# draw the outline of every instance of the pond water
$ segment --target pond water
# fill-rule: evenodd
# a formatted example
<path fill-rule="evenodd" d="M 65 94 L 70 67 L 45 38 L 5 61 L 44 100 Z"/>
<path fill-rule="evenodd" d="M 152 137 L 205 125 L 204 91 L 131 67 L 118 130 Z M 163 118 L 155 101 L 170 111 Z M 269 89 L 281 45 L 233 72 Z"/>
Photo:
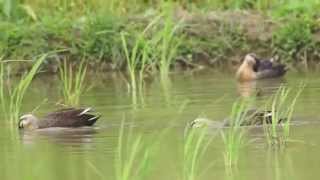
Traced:
<path fill-rule="evenodd" d="M 306 85 L 296 105 L 293 118 L 295 123 L 291 126 L 291 140 L 284 149 L 268 147 L 261 127 L 248 131 L 247 139 L 249 143 L 240 149 L 240 155 L 238 164 L 231 172 L 226 170 L 223 157 L 224 147 L 220 137 L 213 128 L 207 131 L 205 141 L 215 136 L 204 155 L 200 157 L 198 167 L 199 176 L 195 179 L 280 179 L 317 179 L 320 175 L 319 169 L 320 165 L 320 118 L 319 114 L 320 96 L 320 74 L 288 74 L 284 79 L 262 81 L 248 84 L 237 84 L 232 73 L 207 72 L 181 73 L 173 74 L 164 84 L 157 78 L 146 80 L 145 88 L 134 96 L 128 91 L 128 86 L 123 76 L 118 74 L 91 74 L 86 83 L 91 87 L 81 97 L 81 105 L 94 107 L 102 116 L 94 128 L 66 129 L 55 129 L 30 132 L 22 132 L 10 130 L 10 123 L 2 117 L 0 137 L 1 146 L 0 165 L 0 179 L 18 180 L 23 179 L 116 179 L 116 159 L 119 131 L 123 121 L 124 141 L 129 137 L 128 142 L 133 144 L 137 138 L 141 137 L 141 148 L 137 159 L 133 163 L 133 174 L 127 179 L 135 179 L 135 173 L 142 161 L 143 153 L 145 149 L 149 150 L 148 168 L 143 170 L 145 179 L 187 179 L 183 174 L 184 159 L 183 155 L 184 133 L 187 123 L 200 116 L 209 118 L 218 121 L 222 120 L 230 113 L 232 105 L 240 96 L 255 96 L 254 105 L 261 105 L 282 85 L 296 89 L 300 87 L 302 82 Z M 26 96 L 23 105 L 23 112 L 29 112 L 39 106 L 36 115 L 42 115 L 57 108 L 56 102 L 63 102 L 59 92 L 59 86 L 58 77 L 45 75 L 35 79 Z M 125 144 L 123 152 L 128 154 L 134 150 L 133 146 Z"/>

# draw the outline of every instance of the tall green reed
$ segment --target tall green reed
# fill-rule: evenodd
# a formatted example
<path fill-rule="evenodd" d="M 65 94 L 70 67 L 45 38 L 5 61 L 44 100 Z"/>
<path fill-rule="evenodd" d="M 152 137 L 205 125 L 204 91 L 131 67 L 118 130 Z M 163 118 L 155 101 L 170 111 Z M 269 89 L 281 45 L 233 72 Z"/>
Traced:
<path fill-rule="evenodd" d="M 134 41 L 133 46 L 131 51 L 129 52 L 128 42 L 126 38 L 125 37 L 124 33 L 121 33 L 121 38 L 123 46 L 123 49 L 125 53 L 126 58 L 127 68 L 129 74 L 130 82 L 130 90 L 132 91 L 136 91 L 137 87 L 137 74 L 141 77 L 138 79 L 142 79 L 143 75 L 142 74 L 144 69 L 143 69 L 146 64 L 148 52 L 147 54 L 147 46 L 144 39 L 143 34 L 139 34 L 136 40 Z M 138 69 L 140 69 L 140 73 L 138 73 Z"/>
<path fill-rule="evenodd" d="M 209 169 L 207 169 L 201 170 L 200 165 L 201 160 L 206 152 L 207 152 L 208 148 L 212 141 L 213 137 L 209 138 L 208 139 L 206 135 L 207 133 L 207 129 L 205 126 L 204 128 L 196 129 L 192 128 L 188 128 L 186 132 L 185 131 L 185 136 L 183 150 L 183 179 L 186 180 L 193 180 L 198 179 L 201 174 L 205 172 L 202 172 Z"/>
<path fill-rule="evenodd" d="M 178 31 L 182 24 L 181 21 L 177 22 L 174 21 L 173 17 L 174 10 L 173 6 L 174 7 L 172 3 L 168 2 L 163 4 L 163 11 L 164 11 L 161 15 L 163 22 L 159 25 L 157 30 L 153 36 L 152 42 L 155 56 L 157 63 L 159 67 L 160 75 L 162 79 L 166 80 L 168 75 L 170 71 L 170 67 L 173 63 L 176 57 L 179 48 L 182 42 L 182 37 L 178 33 Z"/>
<path fill-rule="evenodd" d="M 150 149 L 146 144 L 144 140 L 142 135 L 140 134 L 134 136 L 132 133 L 132 129 L 130 129 L 129 133 L 125 135 L 125 124 L 123 119 L 120 128 L 116 153 L 115 159 L 115 163 L 116 179 L 119 180 L 144 179 L 147 174 L 149 166 L 150 158 Z"/>
<path fill-rule="evenodd" d="M 287 142 L 288 142 L 290 134 L 290 126 L 293 114 L 298 97 L 300 96 L 303 90 L 304 86 L 300 86 L 298 90 L 295 94 L 292 93 L 292 89 L 281 86 L 274 95 L 274 96 L 270 98 L 269 103 L 267 103 L 266 107 L 271 107 L 271 114 L 272 118 L 271 121 L 271 125 L 264 124 L 264 129 L 265 135 L 267 139 L 268 144 L 272 146 L 275 145 L 279 145 L 279 146 L 283 145 Z"/>
<path fill-rule="evenodd" d="M 144 35 L 143 33 L 139 34 L 137 38 L 134 42 L 131 52 L 129 52 L 128 42 L 123 33 L 121 33 L 121 37 L 126 58 L 127 68 L 129 76 L 129 89 L 131 94 L 132 100 L 134 107 L 138 106 L 137 105 L 137 100 L 139 93 L 143 98 L 144 80 L 144 71 L 149 59 L 148 54 L 149 56 L 149 48 L 145 39 L 143 36 Z"/>
<path fill-rule="evenodd" d="M 22 105 L 23 100 L 26 92 L 38 70 L 40 66 L 46 57 L 46 55 L 42 55 L 39 59 L 36 60 L 30 71 L 22 76 L 15 86 L 6 86 L 5 83 L 6 80 L 4 79 L 5 63 L 4 61 L 0 62 L 0 71 L 1 79 L 0 84 L 1 82 L 0 96 L 1 100 L 2 110 L 4 114 L 11 122 L 15 122 L 18 120 Z M 6 90 L 5 87 L 9 87 Z"/>
<path fill-rule="evenodd" d="M 148 39 L 148 33 L 152 27 L 156 25 L 160 21 L 160 16 L 157 16 L 145 27 L 143 31 L 136 34 L 135 35 L 132 42 L 126 37 L 124 32 L 121 33 L 121 38 L 123 49 L 125 56 L 129 78 L 129 89 L 132 94 L 133 104 L 136 105 L 137 103 L 137 96 L 141 97 L 143 102 L 143 91 L 145 82 L 144 79 L 147 74 L 146 71 L 148 68 L 149 70 L 153 63 L 153 55 L 152 55 L 154 48 L 151 44 L 152 40 Z"/>
<path fill-rule="evenodd" d="M 59 72 L 61 83 L 62 90 L 61 90 L 64 101 L 64 104 L 72 106 L 75 106 L 79 105 L 80 101 L 80 97 L 82 93 L 86 90 L 85 82 L 85 78 L 87 71 L 87 67 L 84 60 L 81 61 L 79 66 L 77 70 L 74 70 L 74 66 L 73 68 L 71 64 L 68 65 L 66 60 L 64 60 L 63 65 L 60 67 Z"/>
<path fill-rule="evenodd" d="M 232 167 L 232 166 L 237 164 L 238 162 L 239 157 L 240 149 L 245 143 L 245 137 L 246 129 L 240 126 L 245 121 L 247 114 L 248 109 L 248 105 L 249 103 L 245 100 L 238 100 L 233 104 L 231 113 L 229 121 L 229 127 L 224 130 L 226 131 L 222 131 L 222 137 L 225 147 L 224 155 L 225 165 L 227 167 Z"/>

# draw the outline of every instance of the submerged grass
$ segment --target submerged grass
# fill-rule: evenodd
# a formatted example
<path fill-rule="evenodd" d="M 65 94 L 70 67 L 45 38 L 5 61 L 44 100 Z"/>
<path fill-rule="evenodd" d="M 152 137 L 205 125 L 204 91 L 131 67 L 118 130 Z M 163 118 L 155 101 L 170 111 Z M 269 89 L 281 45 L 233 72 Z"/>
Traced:
<path fill-rule="evenodd" d="M 65 59 L 63 65 L 59 68 L 60 73 L 60 77 L 62 90 L 61 90 L 63 98 L 64 98 L 64 104 L 72 106 L 76 106 L 79 105 L 80 99 L 81 94 L 86 90 L 85 82 L 84 82 L 87 70 L 87 66 L 85 64 L 84 60 L 81 61 L 79 66 L 77 70 L 74 70 L 74 66 L 73 68 L 72 65 L 68 65 L 66 61 Z"/>
<path fill-rule="evenodd" d="M 305 86 L 300 86 L 298 91 L 294 94 L 292 93 L 292 89 L 289 89 L 285 87 L 281 86 L 277 91 L 273 97 L 271 99 L 271 104 L 267 105 L 268 106 L 266 107 L 271 106 L 271 117 L 272 115 L 271 125 L 264 124 L 264 130 L 267 141 L 270 146 L 274 146 L 276 145 L 281 147 L 286 144 L 289 140 L 290 132 L 290 128 L 293 112 L 298 98 L 302 92 L 304 87 Z"/>
<path fill-rule="evenodd" d="M 11 121 L 13 125 L 19 118 L 21 108 L 24 97 L 27 90 L 30 85 L 40 66 L 43 62 L 47 55 L 43 55 L 38 59 L 36 61 L 29 72 L 22 76 L 20 80 L 13 86 L 6 86 L 4 77 L 5 62 L 4 61 L 0 62 L 0 72 L 1 77 L 0 86 L 1 86 L 0 93 L 1 102 L 2 106 L 2 110 L 5 115 L 6 118 Z M 5 90 L 5 87 L 9 88 Z"/>

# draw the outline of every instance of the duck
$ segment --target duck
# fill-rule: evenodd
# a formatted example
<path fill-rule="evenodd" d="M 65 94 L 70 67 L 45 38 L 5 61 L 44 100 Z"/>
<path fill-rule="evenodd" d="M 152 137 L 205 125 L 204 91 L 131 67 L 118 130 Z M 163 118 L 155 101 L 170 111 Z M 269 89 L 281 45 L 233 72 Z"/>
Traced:
<path fill-rule="evenodd" d="M 92 114 L 92 110 L 91 106 L 86 108 L 66 108 L 57 110 L 48 114 L 40 119 L 38 119 L 35 115 L 31 114 L 25 114 L 20 117 L 18 125 L 19 129 L 32 130 L 49 128 L 54 127 L 76 128 L 77 127 L 90 126 L 94 125 L 96 121 L 100 118 L 100 115 L 96 115 Z"/>
<path fill-rule="evenodd" d="M 242 113 L 245 113 L 245 117 L 241 123 L 240 122 L 240 126 L 260 126 L 264 124 L 272 124 L 272 112 L 269 110 L 250 109 Z M 191 121 L 189 125 L 191 128 L 210 127 L 229 127 L 233 124 L 231 124 L 231 119 L 229 118 L 225 118 L 222 123 L 205 118 L 201 117 L 202 118 L 196 118 L 195 120 Z M 277 124 L 280 124 L 286 121 L 286 118 L 280 118 L 277 120 Z"/>
<path fill-rule="evenodd" d="M 275 63 L 273 58 L 269 59 L 258 59 L 256 55 L 254 53 L 250 53 L 245 56 L 245 57 L 242 63 L 238 69 L 236 73 L 236 77 L 238 81 L 242 82 L 246 81 L 250 81 L 259 79 L 274 78 L 284 76 L 287 70 L 285 65 L 281 64 L 277 64 Z"/>

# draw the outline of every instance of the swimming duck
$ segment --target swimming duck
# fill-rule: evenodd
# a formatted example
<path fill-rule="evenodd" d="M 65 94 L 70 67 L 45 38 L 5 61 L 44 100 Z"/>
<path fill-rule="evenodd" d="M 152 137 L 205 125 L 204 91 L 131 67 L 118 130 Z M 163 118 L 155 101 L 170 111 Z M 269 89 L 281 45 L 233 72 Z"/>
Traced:
<path fill-rule="evenodd" d="M 39 129 L 54 127 L 73 127 L 92 126 L 100 117 L 101 116 L 97 116 L 90 113 L 92 109 L 90 108 L 67 108 L 65 109 L 61 109 L 54 112 L 48 114 L 44 117 L 40 119 L 39 119 L 35 116 L 32 114 L 26 114 L 20 117 L 20 120 L 18 125 L 20 129 L 32 130 Z"/>
<path fill-rule="evenodd" d="M 286 73 L 286 69 L 285 65 L 281 64 L 278 64 L 274 63 L 273 59 L 268 59 L 262 60 L 257 58 L 255 54 L 251 53 L 246 55 L 243 62 L 240 66 L 237 71 L 236 76 L 239 81 L 249 81 L 259 79 L 269 78 L 273 78 L 282 76 Z"/>
<path fill-rule="evenodd" d="M 271 111 L 265 110 L 249 109 L 251 110 L 247 110 L 243 122 L 241 122 L 240 126 L 259 126 L 265 124 L 272 124 L 272 115 Z M 192 128 L 207 127 L 205 126 L 215 127 L 227 127 L 231 126 L 230 121 L 232 121 L 228 118 L 224 119 L 225 120 L 221 123 L 205 118 L 198 118 L 194 120 L 189 124 Z M 280 118 L 277 122 L 278 124 L 282 123 L 287 119 L 283 118 Z"/>

